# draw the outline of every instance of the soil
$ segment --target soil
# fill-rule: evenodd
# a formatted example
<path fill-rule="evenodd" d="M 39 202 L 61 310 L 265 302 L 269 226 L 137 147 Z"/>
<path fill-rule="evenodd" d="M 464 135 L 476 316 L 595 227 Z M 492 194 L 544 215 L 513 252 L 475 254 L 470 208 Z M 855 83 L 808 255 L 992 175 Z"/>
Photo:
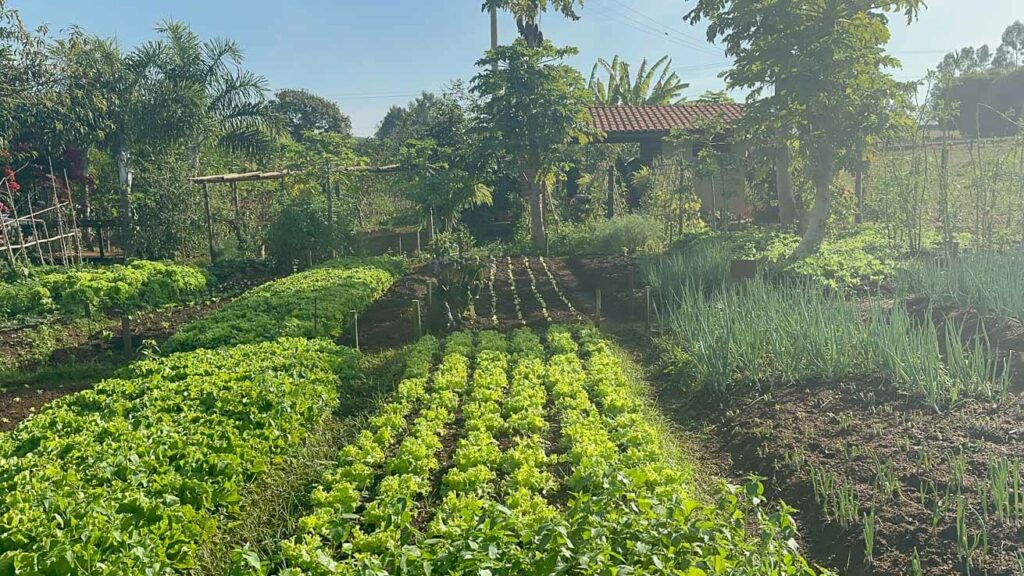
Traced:
<path fill-rule="evenodd" d="M 103 364 L 114 367 L 126 364 L 132 359 L 124 356 L 121 326 L 119 322 L 106 328 L 89 332 L 77 324 L 68 325 L 60 338 L 69 345 L 54 351 L 48 360 L 21 367 L 23 373 L 45 368 L 81 364 Z M 43 406 L 56 399 L 91 387 L 95 383 L 90 381 L 83 382 L 69 381 L 62 376 L 49 381 L 42 379 L 28 386 L 0 392 L 0 432 L 12 429 L 21 421 L 34 414 Z M 211 313 L 225 304 L 226 299 L 206 303 L 154 311 L 140 315 L 131 325 L 133 345 L 137 348 L 149 339 L 156 342 L 158 346 L 175 332 L 179 326 Z M 12 331 L 0 334 L 0 346 L 5 354 L 16 354 L 23 346 L 33 346 L 25 331 Z"/>
<path fill-rule="evenodd" d="M 529 269 L 535 277 L 538 292 L 548 310 L 548 319 L 543 314 L 544 309 L 532 290 L 527 266 L 522 257 L 512 257 L 512 277 L 521 302 L 523 321 L 516 314 L 513 293 L 506 259 L 500 257 L 495 260 L 496 266 L 494 289 L 497 296 L 497 311 L 492 310 L 489 259 L 482 259 L 486 282 L 473 302 L 476 317 L 467 320 L 464 328 L 471 330 L 491 329 L 504 331 L 523 326 L 542 327 L 549 324 L 574 323 L 593 317 L 595 309 L 592 289 L 578 280 L 564 258 L 544 258 L 559 288 L 572 305 L 572 310 L 559 297 L 537 257 L 529 257 Z M 428 295 L 427 285 L 430 280 L 424 266 L 413 270 L 393 285 L 389 291 L 359 317 L 359 342 L 361 350 L 372 352 L 404 345 L 414 341 L 416 333 L 416 315 L 415 300 L 420 300 L 424 333 L 439 333 L 430 324 L 440 325 L 443 320 L 437 310 L 431 313 L 430 304 L 439 305 L 432 293 Z M 350 331 L 339 342 L 346 345 L 355 345 L 354 333 Z"/>
<path fill-rule="evenodd" d="M 911 558 L 917 550 L 925 576 L 967 573 L 965 563 L 957 556 L 956 501 L 961 493 L 965 497 L 968 527 L 972 539 L 982 533 L 981 492 L 990 486 L 989 467 L 1003 457 L 1018 464 L 1024 461 L 1024 403 L 1015 395 L 1001 403 L 966 403 L 942 414 L 874 385 L 862 383 L 829 384 L 825 386 L 788 386 L 768 396 L 735 401 L 721 419 L 709 419 L 708 414 L 724 415 L 721 410 L 694 410 L 672 386 L 662 389 L 659 401 L 676 421 L 706 430 L 710 449 L 730 460 L 732 477 L 756 474 L 765 478 L 770 497 L 795 506 L 807 558 L 847 575 L 910 573 Z M 979 549 L 973 555 L 972 573 L 1008 576 L 1020 574 L 1017 554 L 1024 554 L 1024 523 L 996 519 L 991 504 L 985 521 L 990 547 L 986 555 Z M 859 503 L 858 520 L 844 527 L 815 496 L 812 475 L 825 470 L 833 476 L 835 486 L 851 486 Z M 865 563 L 864 516 L 875 511 L 874 561 Z M 953 471 L 961 465 L 964 471 L 962 483 Z M 882 488 L 886 477 L 893 479 L 889 490 Z"/>
<path fill-rule="evenodd" d="M 63 396 L 89 388 L 91 385 L 87 383 L 79 383 L 55 388 L 39 387 L 29 388 L 22 388 L 0 392 L 0 432 L 4 432 L 14 429 L 18 423 L 38 412 L 41 407 Z"/>

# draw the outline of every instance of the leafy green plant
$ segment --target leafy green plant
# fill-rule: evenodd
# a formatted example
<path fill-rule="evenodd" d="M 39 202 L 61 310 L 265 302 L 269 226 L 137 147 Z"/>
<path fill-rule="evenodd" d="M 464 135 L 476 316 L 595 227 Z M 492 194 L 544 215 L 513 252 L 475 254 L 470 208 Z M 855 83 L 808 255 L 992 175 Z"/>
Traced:
<path fill-rule="evenodd" d="M 345 331 L 353 311 L 361 311 L 382 295 L 396 279 L 401 267 L 401 261 L 389 258 L 375 259 L 344 259 L 330 262 L 320 267 L 271 282 L 249 291 L 211 315 L 187 324 L 168 341 L 165 348 L 176 351 L 258 342 L 283 336 L 320 337 L 337 338 Z"/>
<path fill-rule="evenodd" d="M 193 568 L 195 546 L 212 535 L 220 518 L 236 510 L 246 486 L 295 446 L 338 405 L 338 381 L 355 377 L 354 353 L 325 342 L 285 339 L 276 342 L 211 351 L 199 351 L 139 361 L 92 389 L 63 399 L 0 438 L 0 491 L 11 496 L 0 504 L 0 573 L 111 574 L 169 573 Z"/>

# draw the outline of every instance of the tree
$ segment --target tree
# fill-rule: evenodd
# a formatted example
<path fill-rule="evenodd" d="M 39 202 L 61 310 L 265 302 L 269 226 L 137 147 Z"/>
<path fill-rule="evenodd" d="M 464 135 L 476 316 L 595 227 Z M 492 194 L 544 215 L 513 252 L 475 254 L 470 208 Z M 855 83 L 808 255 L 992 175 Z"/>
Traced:
<path fill-rule="evenodd" d="M 1024 22 L 1016 21 L 1006 28 L 1001 38 L 1002 44 L 1001 48 L 1005 47 L 1005 51 L 1010 61 L 1014 67 L 1021 65 L 1024 55 Z"/>
<path fill-rule="evenodd" d="M 604 59 L 599 59 L 592 69 L 589 86 L 595 97 L 596 102 L 603 105 L 625 105 L 632 106 L 677 104 L 682 101 L 681 93 L 690 85 L 681 81 L 676 73 L 671 71 L 672 61 L 665 55 L 649 68 L 646 58 L 642 61 L 634 80 L 631 76 L 630 65 L 616 55 L 610 63 Z M 602 81 L 597 75 L 602 69 L 607 75 L 607 81 Z"/>
<path fill-rule="evenodd" d="M 201 150 L 209 144 L 232 151 L 254 154 L 269 151 L 276 118 L 273 110 L 266 98 L 267 84 L 264 78 L 241 68 L 244 58 L 240 46 L 232 40 L 214 39 L 203 41 L 185 23 L 169 21 L 160 24 L 156 29 L 164 38 L 144 44 L 139 51 L 152 65 L 158 75 L 160 89 L 156 94 L 173 99 L 164 110 L 170 122 L 183 128 L 188 142 L 192 174 L 198 174 Z"/>
<path fill-rule="evenodd" d="M 286 89 L 277 91 L 272 106 L 275 112 L 284 118 L 286 124 L 286 128 L 294 140 L 301 141 L 305 132 L 322 133 L 333 133 L 347 136 L 351 134 L 351 119 L 343 113 L 337 103 L 312 93 L 306 90 L 296 90 Z"/>
<path fill-rule="evenodd" d="M 819 249 L 831 211 L 832 189 L 839 163 L 863 143 L 863 119 L 858 115 L 863 109 L 887 109 L 902 88 L 885 70 L 899 65 L 898 61 L 883 52 L 890 37 L 885 13 L 902 12 L 910 23 L 924 6 L 922 0 L 816 0 L 794 3 L 765 0 L 698 0 L 697 7 L 686 16 L 691 23 L 708 20 L 708 41 L 723 39 L 727 54 L 735 58 L 734 66 L 724 76 L 729 87 L 750 89 L 748 113 L 752 122 L 768 128 L 787 124 L 800 141 L 816 196 L 807 220 L 803 237 L 795 252 L 796 258 L 808 255 Z M 761 98 L 767 88 L 775 86 L 773 96 Z"/>
<path fill-rule="evenodd" d="M 502 46 L 490 52 L 476 64 L 483 69 L 472 81 L 471 92 L 481 97 L 475 108 L 483 148 L 511 161 L 514 167 L 520 194 L 529 204 L 531 237 L 535 247 L 541 250 L 547 241 L 544 219 L 548 177 L 565 157 L 566 146 L 573 142 L 587 142 L 590 126 L 587 108 L 590 101 L 590 95 L 579 72 L 559 61 L 577 51 L 572 48 L 557 48 L 548 41 L 535 48 L 525 40 L 518 39 L 510 46 Z"/>
<path fill-rule="evenodd" d="M 578 20 L 579 17 L 575 10 L 577 5 L 582 6 L 584 0 L 485 0 L 483 6 L 484 12 L 493 8 L 510 12 L 516 17 L 518 32 L 530 47 L 540 47 L 544 41 L 544 37 L 539 27 L 538 21 L 541 14 L 547 11 L 549 6 L 563 15 L 573 20 Z"/>

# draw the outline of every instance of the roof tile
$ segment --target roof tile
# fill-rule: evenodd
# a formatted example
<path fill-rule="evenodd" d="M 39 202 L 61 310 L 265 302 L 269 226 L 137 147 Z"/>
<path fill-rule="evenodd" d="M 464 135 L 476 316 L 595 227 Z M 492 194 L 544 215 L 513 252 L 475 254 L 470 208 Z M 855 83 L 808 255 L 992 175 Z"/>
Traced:
<path fill-rule="evenodd" d="M 589 109 L 596 128 L 608 134 L 621 133 L 654 132 L 666 132 L 674 130 L 685 130 L 693 128 L 698 120 L 717 118 L 729 123 L 739 120 L 744 115 L 744 105 L 735 103 L 723 103 L 721 104 L 692 104 L 668 106 L 594 106 Z"/>

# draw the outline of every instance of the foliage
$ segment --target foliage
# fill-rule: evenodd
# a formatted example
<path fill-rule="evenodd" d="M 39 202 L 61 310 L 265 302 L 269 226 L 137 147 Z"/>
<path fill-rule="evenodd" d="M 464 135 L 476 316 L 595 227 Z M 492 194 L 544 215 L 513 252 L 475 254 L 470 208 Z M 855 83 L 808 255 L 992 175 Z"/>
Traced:
<path fill-rule="evenodd" d="M 672 71 L 672 61 L 668 56 L 664 56 L 649 67 L 646 58 L 642 61 L 634 79 L 631 75 L 629 64 L 616 55 L 610 63 L 603 58 L 598 60 L 592 70 L 589 82 L 589 88 L 594 94 L 595 103 L 608 106 L 621 105 L 635 106 L 680 104 L 682 100 L 681 93 L 690 85 L 681 81 L 676 73 Z M 604 71 L 608 78 L 603 82 L 597 75 L 600 70 Z"/>
<path fill-rule="evenodd" d="M 570 255 L 612 255 L 654 253 L 663 250 L 667 244 L 665 228 L 661 222 L 651 217 L 638 214 L 631 214 L 604 220 L 597 220 L 576 224 L 564 222 L 554 229 L 551 240 L 551 249 L 554 253 Z"/>
<path fill-rule="evenodd" d="M 517 40 L 510 46 L 500 46 L 476 63 L 482 69 L 472 81 L 471 92 L 481 98 L 474 109 L 482 136 L 481 147 L 488 153 L 513 163 L 520 194 L 530 207 L 531 238 L 536 249 L 543 248 L 546 236 L 544 219 L 547 179 L 565 158 L 569 143 L 586 143 L 589 130 L 587 107 L 589 96 L 579 72 L 569 66 L 555 62 L 575 53 L 575 48 L 557 48 L 548 41 L 535 48 L 523 40 Z"/>
<path fill-rule="evenodd" d="M 317 134 L 326 133 L 334 133 L 346 136 L 351 135 L 351 119 L 343 113 L 337 103 L 305 90 L 284 89 L 275 92 L 275 99 L 271 104 L 276 114 L 281 115 L 285 119 L 288 132 L 295 141 L 301 141 L 305 133 L 312 132 Z"/>
<path fill-rule="evenodd" d="M 207 286 L 207 279 L 203 272 L 190 266 L 148 261 L 134 261 L 129 264 L 95 268 L 85 267 L 66 269 L 32 268 L 28 277 L 17 281 L 0 283 L 0 317 L 6 320 L 21 316 L 37 316 L 58 311 L 69 317 L 95 316 L 106 312 L 133 313 L 144 309 L 182 303 L 201 294 Z"/>
<path fill-rule="evenodd" d="M 248 485 L 290 451 L 336 407 L 338 379 L 353 377 L 354 354 L 329 343 L 285 338 L 278 342 L 213 351 L 200 351 L 139 362 L 90 390 L 62 399 L 0 438 L 0 488 L 7 497 L 0 504 L 0 574 L 175 574 L 194 566 L 193 551 L 212 534 L 220 518 L 235 511 Z"/>
<path fill-rule="evenodd" d="M 897 293 L 923 297 L 935 305 L 972 308 L 984 315 L 993 315 L 1003 318 L 1014 318 L 1024 324 L 1024 291 L 1020 290 L 1024 282 L 1024 254 L 993 254 L 979 253 L 953 257 L 946 261 L 935 259 L 919 259 L 911 262 L 896 278 Z"/>
<path fill-rule="evenodd" d="M 336 468 L 326 473 L 312 495 L 313 511 L 299 522 L 299 534 L 282 542 L 273 557 L 250 550 L 236 551 L 234 575 L 288 574 L 318 576 L 348 573 L 457 574 L 480 573 L 512 574 L 605 573 L 698 573 L 709 567 L 726 574 L 814 574 L 792 543 L 796 534 L 790 508 L 770 510 L 763 505 L 763 486 L 752 480 L 742 487 L 724 486 L 707 500 L 698 499 L 666 454 L 667 435 L 649 420 L 642 400 L 631 386 L 621 360 L 594 330 L 583 329 L 578 336 L 562 326 L 548 331 L 546 351 L 537 335 L 523 328 L 510 337 L 490 332 L 479 333 L 475 346 L 468 333 L 450 336 L 439 366 L 431 373 L 419 363 L 400 385 L 397 393 L 353 443 L 340 451 Z M 441 474 L 442 437 L 458 437 L 449 467 Z M 558 433 L 559 457 L 547 443 L 553 416 L 562 424 Z M 436 342 L 425 341 L 422 358 L 436 352 Z"/>
<path fill-rule="evenodd" d="M 890 37 L 886 13 L 903 12 L 910 21 L 924 5 L 920 0 L 888 0 L 864 2 L 857 0 L 817 0 L 806 5 L 757 0 L 701 0 L 686 18 L 692 23 L 708 20 L 708 41 L 723 40 L 727 54 L 735 58 L 735 66 L 724 75 L 729 88 L 749 88 L 747 120 L 764 133 L 773 134 L 779 126 L 794 130 L 806 159 L 811 181 L 815 188 L 815 203 L 807 218 L 804 237 L 796 252 L 801 258 L 817 251 L 825 235 L 825 225 L 831 213 L 831 190 L 839 165 L 862 161 L 865 142 L 900 120 L 907 90 L 883 70 L 898 66 L 898 61 L 884 53 L 884 47 Z M 775 88 L 772 97 L 762 97 L 768 88 Z"/>
<path fill-rule="evenodd" d="M 165 344 L 168 349 L 176 351 L 210 348 L 271 340 L 285 336 L 338 338 L 346 330 L 353 311 L 362 311 L 386 291 L 401 272 L 401 261 L 391 258 L 372 259 L 345 259 L 329 262 L 321 267 L 270 282 L 248 292 L 212 314 L 184 326 Z"/>

